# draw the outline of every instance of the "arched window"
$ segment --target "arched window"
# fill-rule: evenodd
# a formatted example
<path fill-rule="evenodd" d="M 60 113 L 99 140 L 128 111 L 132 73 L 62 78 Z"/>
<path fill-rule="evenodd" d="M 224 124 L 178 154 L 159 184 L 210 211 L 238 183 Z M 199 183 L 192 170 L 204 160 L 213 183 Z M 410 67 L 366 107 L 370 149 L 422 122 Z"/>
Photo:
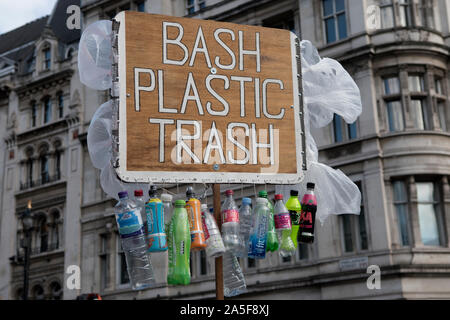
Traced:
<path fill-rule="evenodd" d="M 50 285 L 50 299 L 53 300 L 61 300 L 62 298 L 62 290 L 61 285 L 57 282 L 52 282 Z"/>
<path fill-rule="evenodd" d="M 43 118 L 43 124 L 45 124 L 51 121 L 52 117 L 52 106 L 50 97 L 45 97 L 43 101 L 44 106 L 43 111 L 44 111 Z"/>
<path fill-rule="evenodd" d="M 59 248 L 60 244 L 60 242 L 59 237 L 60 237 L 59 233 L 60 215 L 59 211 L 55 210 L 56 211 L 53 211 L 51 215 L 51 219 L 52 223 L 51 224 L 50 241 L 51 245 L 50 246 L 50 250 L 55 250 Z"/>
<path fill-rule="evenodd" d="M 45 296 L 44 295 L 44 291 L 41 285 L 35 285 L 32 290 L 32 298 L 35 300 L 44 300 Z"/>
<path fill-rule="evenodd" d="M 42 184 L 48 183 L 50 179 L 49 175 L 48 160 L 48 156 L 47 154 L 43 154 L 40 158 L 41 174 L 41 180 Z"/>
<path fill-rule="evenodd" d="M 26 163 L 26 185 L 29 189 L 30 188 L 33 186 L 33 161 L 34 163 L 32 156 L 33 158 L 33 150 L 30 146 L 26 151 L 25 153 L 27 158 Z"/>
<path fill-rule="evenodd" d="M 43 65 L 42 69 L 45 70 L 49 70 L 51 66 L 51 50 L 50 46 L 46 46 L 43 50 L 43 56 L 42 54 L 43 60 Z"/>
<path fill-rule="evenodd" d="M 47 220 L 45 215 L 41 215 L 38 219 L 38 235 L 39 247 L 39 251 L 40 253 L 49 251 L 48 250 L 48 235 Z"/>

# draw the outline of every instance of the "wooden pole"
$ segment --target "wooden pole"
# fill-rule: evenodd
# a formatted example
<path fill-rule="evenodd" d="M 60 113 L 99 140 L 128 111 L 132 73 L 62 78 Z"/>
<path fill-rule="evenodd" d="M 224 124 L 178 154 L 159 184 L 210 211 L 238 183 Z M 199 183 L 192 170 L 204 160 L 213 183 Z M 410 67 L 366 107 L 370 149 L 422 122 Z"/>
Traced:
<path fill-rule="evenodd" d="M 222 256 L 215 259 L 215 272 L 216 294 L 216 300 L 224 300 L 223 272 L 223 258 Z M 220 184 L 215 183 L 217 184 L 213 184 L 213 205 L 214 215 L 220 232 L 221 230 L 222 223 L 221 218 L 221 205 L 220 188 Z"/>

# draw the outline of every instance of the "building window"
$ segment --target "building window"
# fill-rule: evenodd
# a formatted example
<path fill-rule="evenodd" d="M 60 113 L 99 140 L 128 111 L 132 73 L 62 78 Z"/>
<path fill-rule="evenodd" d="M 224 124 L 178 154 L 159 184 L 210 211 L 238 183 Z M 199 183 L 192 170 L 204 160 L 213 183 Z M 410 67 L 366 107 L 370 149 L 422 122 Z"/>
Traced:
<path fill-rule="evenodd" d="M 440 209 L 441 211 L 439 196 L 439 187 L 433 182 L 416 182 L 418 214 L 421 238 L 423 244 L 429 246 L 437 246 L 442 245 L 439 224 L 442 222 L 440 218 Z"/>
<path fill-rule="evenodd" d="M 33 52 L 33 56 L 27 60 L 27 64 L 26 69 L 27 73 L 30 73 L 34 71 L 36 58 L 34 53 Z"/>
<path fill-rule="evenodd" d="M 347 124 L 347 132 L 348 138 L 349 140 L 356 139 L 357 137 L 357 132 L 356 121 L 350 124 Z"/>
<path fill-rule="evenodd" d="M 99 254 L 100 262 L 100 281 L 101 289 L 103 290 L 109 287 L 109 281 L 110 265 L 109 261 L 110 249 L 110 238 L 109 234 L 103 234 L 101 235 L 100 236 L 100 250 Z"/>
<path fill-rule="evenodd" d="M 48 156 L 47 155 L 43 155 L 40 157 L 41 171 L 41 180 L 42 184 L 48 183 L 50 179 L 49 174 Z"/>
<path fill-rule="evenodd" d="M 118 284 L 121 285 L 130 284 L 130 280 L 128 271 L 127 266 L 126 257 L 121 244 L 121 239 L 119 235 L 118 234 L 116 238 L 117 240 L 117 251 L 118 255 L 117 268 L 117 276 Z"/>
<path fill-rule="evenodd" d="M 55 168 L 56 178 L 58 181 L 61 177 L 61 153 L 58 149 L 55 154 Z"/>
<path fill-rule="evenodd" d="M 33 160 L 30 156 L 27 161 L 27 183 L 29 187 L 32 187 L 33 179 Z"/>
<path fill-rule="evenodd" d="M 39 239 L 40 243 L 39 250 L 40 253 L 47 252 L 48 250 L 48 236 L 47 221 L 45 217 L 46 216 L 44 216 L 39 219 L 38 228 L 39 226 Z"/>
<path fill-rule="evenodd" d="M 446 102 L 444 101 L 438 101 L 437 103 L 438 115 L 441 129 L 443 130 L 441 131 L 447 131 L 446 116 Z"/>
<path fill-rule="evenodd" d="M 381 0 L 380 5 L 381 26 L 381 28 L 385 29 L 394 27 L 394 13 L 392 0 Z"/>
<path fill-rule="evenodd" d="M 353 226 L 352 219 L 352 215 L 348 214 L 343 214 L 342 216 L 341 214 L 342 220 L 342 226 L 344 251 L 347 252 L 353 252 L 354 250 L 353 241 L 353 231 L 352 233 Z"/>
<path fill-rule="evenodd" d="M 435 78 L 435 90 L 436 94 L 441 95 L 445 94 L 443 93 L 442 80 L 441 78 L 440 78 Z"/>
<path fill-rule="evenodd" d="M 401 99 L 400 83 L 399 78 L 397 76 L 393 77 L 383 78 L 384 100 L 386 105 L 386 109 L 389 131 L 400 131 L 404 130 L 404 120 Z"/>
<path fill-rule="evenodd" d="M 52 115 L 52 108 L 51 101 L 49 97 L 46 97 L 44 100 L 44 113 L 43 118 L 44 124 L 46 124 L 51 121 Z"/>
<path fill-rule="evenodd" d="M 393 201 L 396 213 L 398 224 L 399 236 L 401 245 L 406 246 L 410 245 L 409 227 L 408 222 L 409 221 L 408 216 L 408 197 L 407 192 L 406 185 L 404 181 L 395 181 L 393 184 L 393 193 L 394 197 Z"/>
<path fill-rule="evenodd" d="M 423 75 L 408 75 L 408 85 L 411 97 L 411 106 L 410 110 L 414 123 L 415 128 L 421 130 L 431 130 L 431 123 L 426 102 L 427 93 L 425 92 L 425 88 L 424 79 Z"/>
<path fill-rule="evenodd" d="M 295 27 L 294 16 L 292 12 L 288 12 L 283 14 L 272 17 L 263 21 L 263 26 L 266 27 L 281 29 L 288 30 L 294 33 L 297 33 Z"/>
<path fill-rule="evenodd" d="M 31 109 L 31 127 L 35 127 L 37 122 L 37 107 L 36 102 L 33 101 Z"/>
<path fill-rule="evenodd" d="M 334 113 L 333 124 L 334 138 L 334 142 L 342 142 L 343 140 L 343 139 L 342 118 L 339 115 L 335 114 Z"/>
<path fill-rule="evenodd" d="M 419 25 L 423 26 L 424 27 L 432 29 L 435 28 L 433 5 L 434 1 L 432 0 L 420 0 L 419 3 L 419 7 L 418 7 L 420 19 L 419 20 Z"/>
<path fill-rule="evenodd" d="M 399 25 L 405 27 L 410 26 L 412 25 L 411 18 L 411 5 L 410 0 L 398 0 L 399 6 L 399 19 L 400 17 Z"/>
<path fill-rule="evenodd" d="M 63 95 L 64 94 L 60 93 L 58 95 L 58 114 L 60 119 L 63 118 L 64 114 L 64 100 Z"/>
<path fill-rule="evenodd" d="M 343 39 L 347 37 L 347 25 L 345 7 L 345 0 L 323 0 L 323 18 L 325 27 L 326 35 L 326 39 L 327 43 L 332 43 L 338 40 Z"/>
<path fill-rule="evenodd" d="M 200 263 L 200 275 L 206 275 L 207 273 L 207 261 L 206 254 L 205 250 L 201 250 L 200 253 L 199 257 Z"/>
<path fill-rule="evenodd" d="M 49 47 L 43 50 L 43 70 L 49 70 L 51 66 L 51 51 Z"/>
<path fill-rule="evenodd" d="M 345 123 L 345 122 L 342 118 L 342 117 L 337 114 L 334 114 L 333 123 L 334 142 L 336 143 L 348 140 L 356 139 L 357 137 L 357 128 L 356 121 L 350 124 Z M 346 131 L 344 131 L 344 126 L 346 127 Z"/>
<path fill-rule="evenodd" d="M 58 211 L 56 211 L 52 213 L 51 241 L 51 250 L 55 250 L 59 248 L 60 243 L 59 242 L 59 221 L 60 215 Z"/>
<path fill-rule="evenodd" d="M 187 0 L 186 3 L 186 9 L 188 14 L 192 14 L 195 13 L 195 0 Z"/>
<path fill-rule="evenodd" d="M 138 12 L 145 12 L 145 1 L 140 1 L 142 2 L 136 2 L 136 8 Z"/>

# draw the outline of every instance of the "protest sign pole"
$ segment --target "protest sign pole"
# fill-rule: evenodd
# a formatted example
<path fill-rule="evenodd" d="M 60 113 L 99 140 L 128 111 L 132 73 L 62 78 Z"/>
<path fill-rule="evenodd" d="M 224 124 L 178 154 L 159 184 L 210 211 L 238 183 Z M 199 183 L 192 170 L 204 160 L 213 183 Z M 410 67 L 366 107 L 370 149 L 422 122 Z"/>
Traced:
<path fill-rule="evenodd" d="M 216 300 L 224 300 L 223 274 L 223 257 L 221 256 L 215 259 L 215 273 L 216 295 Z M 213 203 L 214 215 L 220 232 L 221 230 L 222 223 L 220 214 L 221 212 L 221 205 L 220 188 L 220 184 L 215 183 L 217 184 L 213 184 Z"/>

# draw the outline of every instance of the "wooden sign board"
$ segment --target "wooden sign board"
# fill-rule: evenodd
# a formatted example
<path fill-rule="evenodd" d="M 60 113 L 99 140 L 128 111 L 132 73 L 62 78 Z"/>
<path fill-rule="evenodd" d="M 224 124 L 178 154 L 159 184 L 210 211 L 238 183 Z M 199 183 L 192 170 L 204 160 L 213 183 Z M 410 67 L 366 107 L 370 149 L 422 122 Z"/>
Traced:
<path fill-rule="evenodd" d="M 118 164 L 116 170 L 120 179 L 127 182 L 245 183 L 295 184 L 302 180 L 304 164 L 304 145 L 302 141 L 301 90 L 298 67 L 300 58 L 299 42 L 295 34 L 285 30 L 133 12 L 121 12 L 114 18 L 118 23 L 118 85 L 119 89 Z"/>

